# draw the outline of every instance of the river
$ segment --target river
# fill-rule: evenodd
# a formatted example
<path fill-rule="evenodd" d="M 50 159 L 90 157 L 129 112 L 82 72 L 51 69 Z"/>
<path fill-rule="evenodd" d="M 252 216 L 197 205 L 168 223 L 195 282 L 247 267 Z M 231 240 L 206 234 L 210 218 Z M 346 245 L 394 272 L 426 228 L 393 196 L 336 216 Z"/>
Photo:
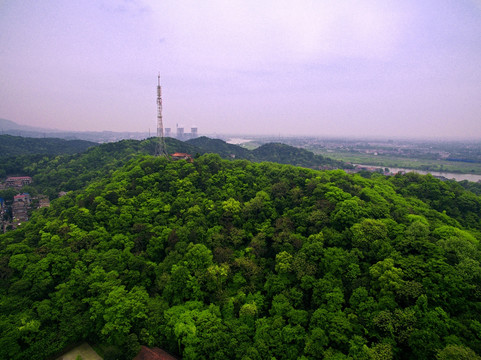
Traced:
<path fill-rule="evenodd" d="M 413 172 L 418 173 L 423 175 L 430 174 L 436 177 L 444 177 L 448 179 L 453 179 L 457 181 L 467 180 L 469 181 L 476 182 L 481 181 L 481 175 L 473 174 L 450 173 L 450 172 L 427 171 L 414 169 L 400 168 L 388 167 L 389 171 L 394 174 L 401 172 Z M 359 166 L 369 168 L 380 168 L 384 169 L 385 167 L 369 165 L 353 164 Z"/>

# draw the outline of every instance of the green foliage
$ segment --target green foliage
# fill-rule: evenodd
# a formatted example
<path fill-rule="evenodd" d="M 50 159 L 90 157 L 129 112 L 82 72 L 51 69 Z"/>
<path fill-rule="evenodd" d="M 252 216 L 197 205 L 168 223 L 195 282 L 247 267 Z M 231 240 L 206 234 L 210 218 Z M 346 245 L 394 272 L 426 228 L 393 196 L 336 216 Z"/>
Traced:
<path fill-rule="evenodd" d="M 316 155 L 307 150 L 294 147 L 285 144 L 277 143 L 269 143 L 261 146 L 252 151 L 254 157 L 253 161 L 269 161 L 284 164 L 288 164 L 313 168 L 318 168 L 322 166 L 332 167 L 338 167 L 345 168 L 349 167 L 346 163 L 339 161 L 326 158 L 320 155 Z"/>
<path fill-rule="evenodd" d="M 68 345 L 85 339 L 105 345 L 104 358 L 133 358 L 140 344 L 161 347 L 186 359 L 453 359 L 478 358 L 481 351 L 481 281 L 479 211 L 480 198 L 459 186 L 429 177 L 407 176 L 365 178 L 340 171 L 320 171 L 270 163 L 253 163 L 243 160 L 227 161 L 214 154 L 201 155 L 192 163 L 132 154 L 121 160 L 123 146 L 153 146 L 153 142 L 101 145 L 74 159 L 59 158 L 43 163 L 49 171 L 71 171 L 84 168 L 88 176 L 71 186 L 78 190 L 52 202 L 52 207 L 34 213 L 31 220 L 19 229 L 0 236 L 0 359 L 50 358 Z M 38 181 L 49 182 L 48 172 L 38 168 Z M 68 184 L 67 180 L 51 179 L 52 189 Z"/>
<path fill-rule="evenodd" d="M 481 359 L 481 357 L 476 354 L 473 350 L 467 347 L 460 345 L 448 345 L 442 350 L 437 352 L 436 359 L 441 360 L 477 360 Z"/>
<path fill-rule="evenodd" d="M 0 157 L 33 154 L 47 154 L 51 155 L 72 154 L 83 152 L 90 147 L 99 145 L 96 143 L 83 140 L 67 140 L 55 138 L 29 138 L 17 136 L 5 135 L 0 135 Z"/>
<path fill-rule="evenodd" d="M 223 158 L 230 158 L 234 157 L 238 159 L 244 159 L 253 160 L 252 152 L 239 146 L 226 143 L 225 141 L 218 139 L 211 139 L 207 137 L 203 136 L 194 139 L 188 140 L 187 143 L 191 144 L 197 147 L 202 149 L 206 152 L 219 154 Z"/>
<path fill-rule="evenodd" d="M 317 155 L 307 150 L 279 143 L 271 143 L 265 144 L 251 151 L 236 145 L 229 144 L 219 139 L 210 139 L 206 137 L 199 137 L 199 138 L 188 140 L 187 143 L 192 144 L 203 150 L 203 152 L 219 154 L 223 158 L 227 158 L 244 159 L 257 162 L 273 162 L 283 164 L 287 164 L 312 168 L 352 168 L 346 163 Z"/>
<path fill-rule="evenodd" d="M 6 148 L 0 157 L 0 178 L 10 175 L 24 175 L 33 176 L 34 182 L 32 191 L 48 195 L 51 199 L 56 198 L 60 191 L 68 191 L 81 189 L 91 182 L 111 175 L 114 171 L 140 155 L 154 155 L 157 147 L 157 138 L 151 138 L 143 141 L 129 140 L 124 140 L 114 143 L 100 144 L 77 140 L 68 141 L 60 139 L 40 139 L 17 137 L 2 135 Z M 257 150 L 260 156 L 256 156 L 254 152 L 244 149 L 240 146 L 228 144 L 221 140 L 201 137 L 184 142 L 171 138 L 165 138 L 166 147 L 168 153 L 180 152 L 194 154 L 215 153 L 229 159 L 236 158 L 257 161 L 270 161 L 303 166 L 312 168 L 327 167 L 350 167 L 346 164 L 316 155 L 308 151 L 281 144 L 267 144 L 262 147 L 265 151 Z M 143 170 L 153 177 L 152 169 L 155 168 L 155 160 L 148 160 L 137 170 Z M 225 191 L 237 191 L 238 186 L 246 186 L 240 181 Z"/>

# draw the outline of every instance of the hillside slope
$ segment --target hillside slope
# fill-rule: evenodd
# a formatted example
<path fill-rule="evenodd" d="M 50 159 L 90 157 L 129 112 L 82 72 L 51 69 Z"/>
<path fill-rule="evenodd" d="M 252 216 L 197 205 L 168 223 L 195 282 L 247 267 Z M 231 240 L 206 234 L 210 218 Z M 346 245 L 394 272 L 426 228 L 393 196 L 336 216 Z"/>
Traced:
<path fill-rule="evenodd" d="M 307 150 L 280 143 L 271 143 L 265 144 L 251 151 L 240 146 L 226 143 L 225 141 L 218 139 L 212 139 L 204 137 L 188 140 L 187 143 L 192 144 L 200 148 L 207 153 L 216 153 L 225 158 L 245 159 L 257 162 L 265 161 L 317 169 L 322 168 L 350 168 L 350 166 L 344 162 L 327 158 L 320 155 L 316 155 Z"/>
<path fill-rule="evenodd" d="M 97 144 L 79 140 L 68 141 L 59 139 L 42 139 L 15 137 L 4 135 L 4 146 L 23 150 L 26 154 L 9 151 L 5 154 L 18 154 L 13 156 L 0 158 L 0 177 L 10 175 L 26 175 L 34 177 L 34 183 L 40 193 L 48 194 L 50 198 L 56 197 L 59 191 L 67 191 L 80 189 L 91 181 L 102 177 L 122 166 L 131 159 L 140 155 L 155 155 L 158 143 L 157 137 L 140 141 L 136 140 L 124 140 L 113 143 Z M 342 167 L 347 169 L 347 164 L 320 156 L 304 150 L 281 144 L 266 144 L 253 151 L 248 150 L 236 145 L 232 145 L 218 139 L 211 139 L 203 137 L 185 142 L 172 138 L 165 138 L 166 149 L 169 154 L 177 152 L 188 153 L 194 156 L 209 153 L 217 153 L 222 157 L 232 159 L 232 155 L 239 159 L 247 159 L 258 162 L 267 161 L 296 165 L 313 168 L 325 167 L 332 168 Z M 76 147 L 84 151 L 69 155 Z M 57 158 L 55 151 L 64 151 L 64 155 Z M 85 148 L 91 144 L 96 145 L 90 147 L 85 152 Z"/>
<path fill-rule="evenodd" d="M 245 159 L 252 160 L 254 157 L 252 152 L 237 145 L 230 144 L 220 139 L 213 139 L 203 136 L 198 138 L 187 140 L 186 142 L 202 149 L 206 152 L 219 154 L 223 158 L 230 158 Z"/>
<path fill-rule="evenodd" d="M 327 158 L 320 155 L 317 155 L 307 150 L 280 143 L 268 143 L 257 148 L 252 151 L 256 161 L 268 161 L 283 164 L 288 164 L 312 168 L 329 167 L 338 168 L 347 168 L 348 166 L 346 163 Z"/>
<path fill-rule="evenodd" d="M 64 154 L 73 154 L 82 152 L 91 147 L 99 145 L 97 143 L 81 140 L 66 140 L 55 138 L 29 138 L 17 136 L 5 135 L 0 135 L 0 157 L 7 157 L 20 155 L 35 154 L 57 155 Z"/>
<path fill-rule="evenodd" d="M 271 163 L 253 163 L 245 160 L 227 161 L 214 154 L 200 156 L 192 163 L 149 156 L 134 157 L 82 191 L 53 201 L 51 207 L 35 213 L 30 221 L 18 230 L 0 236 L 0 359 L 44 359 L 83 339 L 102 345 L 104 358 L 132 359 L 141 344 L 163 348 L 186 359 L 443 359 L 461 358 L 478 359 L 481 349 L 480 327 L 481 281 L 480 215 L 481 198 L 452 183 L 444 183 L 430 176 L 405 175 L 367 179 L 340 171 L 320 171 Z"/>
<path fill-rule="evenodd" d="M 14 129 L 18 129 L 22 128 L 22 126 L 10 120 L 0 118 L 0 129 L 2 129 L 2 131 L 7 130 Z"/>
<path fill-rule="evenodd" d="M 39 170 L 34 175 L 35 184 L 52 189 L 48 194 L 56 193 L 59 191 L 67 191 L 80 189 L 93 180 L 101 178 L 123 166 L 130 160 L 141 155 L 155 155 L 157 147 L 157 138 L 151 138 L 143 141 L 131 140 L 124 140 L 119 142 L 103 144 L 97 147 L 90 149 L 84 153 L 58 159 L 54 161 L 47 160 L 43 163 L 39 163 L 35 168 Z M 170 138 L 165 139 L 166 147 L 168 153 L 180 152 L 193 153 L 202 153 L 202 150 L 178 140 Z"/>

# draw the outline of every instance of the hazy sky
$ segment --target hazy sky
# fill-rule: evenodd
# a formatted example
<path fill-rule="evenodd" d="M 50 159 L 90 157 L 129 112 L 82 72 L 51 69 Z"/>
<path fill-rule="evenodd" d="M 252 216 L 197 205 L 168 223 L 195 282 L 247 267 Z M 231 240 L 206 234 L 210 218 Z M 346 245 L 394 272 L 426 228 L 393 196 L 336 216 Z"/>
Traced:
<path fill-rule="evenodd" d="M 161 71 L 165 127 L 197 126 L 200 133 L 247 133 L 251 134 L 450 137 L 481 137 L 481 0 L 274 0 L 204 0 L 132 1 L 0 0 L 0 117 L 24 124 L 68 130 L 156 131 L 156 75 Z"/>

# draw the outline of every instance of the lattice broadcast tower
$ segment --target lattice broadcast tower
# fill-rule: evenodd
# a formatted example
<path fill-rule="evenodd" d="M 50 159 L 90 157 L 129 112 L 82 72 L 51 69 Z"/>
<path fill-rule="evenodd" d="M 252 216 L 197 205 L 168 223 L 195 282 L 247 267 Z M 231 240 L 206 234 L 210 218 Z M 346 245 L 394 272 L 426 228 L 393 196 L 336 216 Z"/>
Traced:
<path fill-rule="evenodd" d="M 157 97 L 157 133 L 158 141 L 156 151 L 156 155 L 169 158 L 169 155 L 167 151 L 164 136 L 164 130 L 162 116 L 162 98 L 161 93 L 160 76 L 160 72 L 158 76 Z"/>

